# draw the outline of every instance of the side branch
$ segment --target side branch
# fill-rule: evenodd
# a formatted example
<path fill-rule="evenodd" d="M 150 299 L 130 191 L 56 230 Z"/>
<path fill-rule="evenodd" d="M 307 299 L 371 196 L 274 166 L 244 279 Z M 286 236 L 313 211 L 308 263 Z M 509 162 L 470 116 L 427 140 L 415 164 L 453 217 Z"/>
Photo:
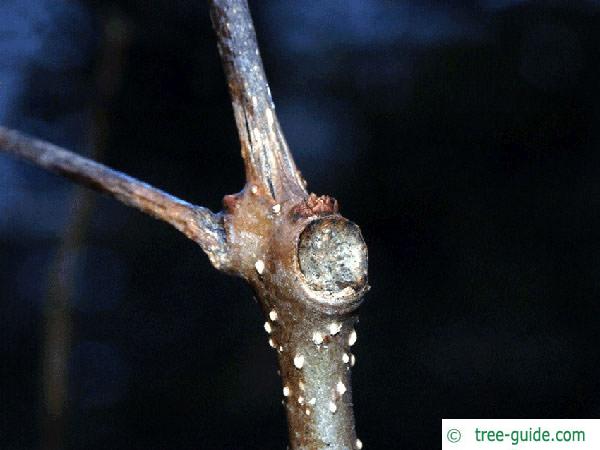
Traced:
<path fill-rule="evenodd" d="M 259 184 L 272 199 L 279 202 L 285 201 L 292 196 L 305 197 L 304 181 L 297 170 L 275 113 L 275 109 L 259 52 L 254 28 L 246 0 L 210 0 L 211 19 L 218 39 L 218 46 L 227 79 L 244 160 L 247 182 Z"/>
<path fill-rule="evenodd" d="M 215 268 L 224 268 L 227 264 L 227 254 L 221 214 L 215 214 L 206 208 L 197 206 L 179 199 L 134 178 L 49 143 L 26 136 L 16 131 L 0 126 L 0 150 L 29 161 L 45 169 L 64 176 L 76 182 L 89 187 L 97 191 L 107 193 L 123 203 L 170 224 L 183 233 L 190 239 L 198 243 L 207 254 Z"/>

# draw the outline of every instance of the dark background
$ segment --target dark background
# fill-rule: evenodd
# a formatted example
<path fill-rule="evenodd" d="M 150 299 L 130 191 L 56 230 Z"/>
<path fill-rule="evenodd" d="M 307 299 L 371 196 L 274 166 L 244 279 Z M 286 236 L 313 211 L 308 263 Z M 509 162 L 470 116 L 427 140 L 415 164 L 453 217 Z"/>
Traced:
<path fill-rule="evenodd" d="M 284 131 L 311 191 L 338 197 L 344 215 L 360 225 L 369 247 L 371 291 L 362 307 L 353 383 L 358 432 L 367 449 L 431 449 L 439 446 L 441 418 L 489 418 L 598 417 L 600 410 L 600 1 L 434 0 L 250 1 L 265 66 Z M 73 341 L 69 364 L 67 449 L 285 449 L 287 433 L 276 364 L 250 291 L 241 281 L 216 272 L 200 249 L 170 227 L 98 195 L 84 230 L 84 243 L 73 252 L 77 265 L 71 298 Z M 0 0 L 0 122 L 85 154 L 101 141 L 100 160 L 187 200 L 219 210 L 222 196 L 242 188 L 243 174 L 233 116 L 204 0 L 128 0 L 100 3 L 60 0 Z M 38 448 L 41 440 L 41 359 L 44 337 L 44 311 L 52 265 L 73 212 L 72 184 L 0 154 L 0 448 L 9 450 Z M 103 35 L 107 20 L 121 37 L 116 51 Z M 112 94 L 97 87 L 105 68 L 112 77 Z M 107 48 L 115 55 L 101 60 Z"/>

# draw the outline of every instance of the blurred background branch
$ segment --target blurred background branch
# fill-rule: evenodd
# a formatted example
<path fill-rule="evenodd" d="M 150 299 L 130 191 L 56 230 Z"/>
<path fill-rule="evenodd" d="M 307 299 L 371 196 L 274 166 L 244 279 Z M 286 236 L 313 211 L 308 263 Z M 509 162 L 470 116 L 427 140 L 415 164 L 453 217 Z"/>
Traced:
<path fill-rule="evenodd" d="M 62 450 L 68 447 L 69 379 L 69 362 L 71 351 L 72 333 L 74 329 L 71 306 L 81 264 L 80 254 L 85 243 L 85 238 L 94 205 L 94 194 L 86 188 L 75 186 L 70 203 L 72 207 L 59 248 L 53 262 L 49 268 L 47 300 L 44 307 L 45 327 L 42 360 L 41 382 L 43 399 L 42 422 L 42 448 L 48 450 Z M 103 30 L 99 57 L 95 71 L 96 75 L 95 94 L 91 110 L 89 156 L 96 161 L 102 160 L 107 146 L 109 132 L 109 109 L 119 89 L 131 31 L 121 13 L 112 10 L 100 16 Z"/>

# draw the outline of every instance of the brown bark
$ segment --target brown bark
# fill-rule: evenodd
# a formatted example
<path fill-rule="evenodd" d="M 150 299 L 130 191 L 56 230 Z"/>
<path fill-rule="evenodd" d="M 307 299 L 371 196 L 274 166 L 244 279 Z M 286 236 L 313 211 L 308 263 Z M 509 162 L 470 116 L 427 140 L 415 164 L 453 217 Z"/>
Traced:
<path fill-rule="evenodd" d="M 126 205 L 131 206 L 147 214 L 170 224 L 200 245 L 217 268 L 222 266 L 226 257 L 222 232 L 222 218 L 220 214 L 214 214 L 205 208 L 196 206 L 179 199 L 134 178 L 54 145 L 25 135 L 17 131 L 0 127 L 0 150 L 13 154 L 52 172 L 62 175 L 76 182 L 101 192 L 109 194 Z"/>
<path fill-rule="evenodd" d="M 211 14 L 228 83 L 246 171 L 246 185 L 240 193 L 223 197 L 224 212 L 217 214 L 174 198 L 141 182 L 46 143 L 27 138 L 13 131 L 0 128 L 0 147 L 37 164 L 112 195 L 121 201 L 169 223 L 200 244 L 216 268 L 244 278 L 255 290 L 265 317 L 269 343 L 278 354 L 284 400 L 288 418 L 290 446 L 294 449 L 361 449 L 363 444 L 356 438 L 351 391 L 350 370 L 355 360 L 350 348 L 356 341 L 356 311 L 367 289 L 367 249 L 357 226 L 340 215 L 337 202 L 329 196 L 308 195 L 305 184 L 296 168 L 278 122 L 257 46 L 255 33 L 246 0 L 210 0 Z"/>
<path fill-rule="evenodd" d="M 366 290 L 366 248 L 357 227 L 340 216 L 337 211 L 337 202 L 329 197 L 308 196 L 282 134 L 264 72 L 246 0 L 210 0 L 211 14 L 227 79 L 246 168 L 247 186 L 240 194 L 226 199 L 225 228 L 233 272 L 242 276 L 254 287 L 267 319 L 265 326 L 270 335 L 269 343 L 278 353 L 288 419 L 290 444 L 293 449 L 348 449 L 363 446 L 356 438 L 350 384 L 350 346 L 355 336 L 354 325 L 357 319 L 353 313 Z"/>

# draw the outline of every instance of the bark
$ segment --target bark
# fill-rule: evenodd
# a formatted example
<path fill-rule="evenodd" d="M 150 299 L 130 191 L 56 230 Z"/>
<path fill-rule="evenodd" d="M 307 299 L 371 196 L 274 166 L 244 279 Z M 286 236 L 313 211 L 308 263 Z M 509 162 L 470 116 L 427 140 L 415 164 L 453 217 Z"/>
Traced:
<path fill-rule="evenodd" d="M 226 258 L 221 215 L 213 213 L 206 208 L 193 205 L 168 194 L 141 181 L 86 158 L 47 142 L 29 137 L 17 131 L 0 127 L 0 149 L 74 181 L 98 191 L 109 194 L 126 205 L 131 206 L 151 216 L 170 224 L 200 245 L 217 268 L 221 267 Z"/>
<path fill-rule="evenodd" d="M 252 21 L 246 0 L 211 0 L 211 13 L 230 93 L 246 170 L 246 185 L 240 193 L 224 196 L 224 212 L 217 214 L 180 200 L 127 176 L 46 143 L 27 138 L 13 131 L 0 128 L 0 148 L 112 195 L 121 201 L 169 223 L 200 244 L 216 268 L 244 278 L 255 290 L 264 314 L 269 345 L 277 352 L 282 380 L 282 392 L 288 419 L 291 449 L 361 449 L 363 444 L 356 437 L 351 390 L 350 372 L 355 360 L 350 348 L 356 341 L 357 308 L 367 290 L 367 249 L 358 227 L 340 215 L 337 201 L 330 197 L 306 193 L 304 181 L 297 170 L 280 127 L 262 65 Z"/>
<path fill-rule="evenodd" d="M 280 201 L 286 199 L 290 193 L 305 197 L 304 181 L 297 170 L 275 114 L 275 108 L 259 52 L 253 24 L 246 1 L 233 0 L 215 0 L 210 2 L 212 23 L 218 38 L 218 46 L 232 100 L 232 104 L 241 144 L 241 150 L 245 165 L 246 179 L 257 184 L 275 200 Z"/>
<path fill-rule="evenodd" d="M 225 228 L 232 266 L 229 270 L 244 277 L 256 291 L 266 318 L 265 328 L 270 334 L 269 343 L 277 351 L 288 419 L 290 444 L 293 449 L 349 449 L 363 446 L 356 438 L 350 383 L 351 347 L 354 342 L 356 317 L 353 313 L 367 288 L 366 275 L 367 251 L 357 226 L 339 216 L 336 201 L 329 197 L 308 196 L 282 134 L 262 65 L 252 20 L 245 0 L 211 0 L 211 15 L 228 84 L 246 168 L 247 186 L 240 194 L 226 198 Z"/>

